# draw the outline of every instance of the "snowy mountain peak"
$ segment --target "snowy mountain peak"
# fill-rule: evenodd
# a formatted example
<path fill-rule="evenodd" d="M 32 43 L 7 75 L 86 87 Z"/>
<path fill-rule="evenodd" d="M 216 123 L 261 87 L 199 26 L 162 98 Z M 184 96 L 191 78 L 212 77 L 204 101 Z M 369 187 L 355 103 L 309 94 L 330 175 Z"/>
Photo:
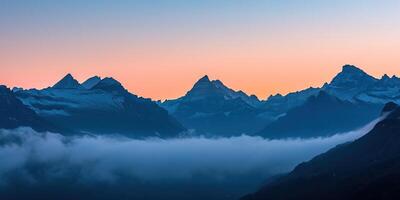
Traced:
<path fill-rule="evenodd" d="M 218 80 L 210 80 L 206 74 L 194 84 L 193 88 L 189 91 L 187 93 L 184 97 L 186 101 L 190 101 L 195 100 L 211 98 L 222 98 L 226 100 L 238 99 L 239 98 L 248 104 L 255 107 L 259 105 L 260 101 L 254 96 L 249 96 L 245 93 L 241 91 L 236 91 L 224 85 L 222 81 Z"/>
<path fill-rule="evenodd" d="M 363 87 L 367 87 L 371 85 L 377 81 L 378 80 L 369 75 L 362 70 L 352 65 L 346 65 L 344 66 L 343 66 L 342 70 L 338 75 L 334 77 L 330 84 L 330 86 L 337 88 L 348 88 Z"/>
<path fill-rule="evenodd" d="M 101 81 L 101 78 L 98 76 L 93 76 L 82 83 L 82 86 L 87 89 L 90 89 Z"/>
<path fill-rule="evenodd" d="M 90 89 L 100 89 L 106 91 L 112 91 L 121 92 L 126 91 L 122 84 L 113 78 L 111 77 L 106 77 L 100 81 Z"/>
<path fill-rule="evenodd" d="M 57 89 L 81 89 L 82 87 L 76 79 L 69 73 L 65 76 L 52 87 L 52 88 Z"/>

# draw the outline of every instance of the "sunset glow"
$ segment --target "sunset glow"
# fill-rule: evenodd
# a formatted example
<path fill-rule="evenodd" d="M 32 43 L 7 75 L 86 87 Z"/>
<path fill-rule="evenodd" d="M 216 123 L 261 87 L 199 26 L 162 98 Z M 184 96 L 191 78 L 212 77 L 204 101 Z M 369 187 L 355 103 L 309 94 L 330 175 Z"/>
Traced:
<path fill-rule="evenodd" d="M 175 98 L 185 94 L 197 79 L 206 74 L 212 79 L 219 79 L 232 88 L 254 94 L 263 99 L 272 94 L 289 92 L 313 86 L 319 87 L 339 72 L 344 64 L 356 65 L 370 74 L 380 78 L 384 73 L 400 75 L 400 1 L 287 1 L 165 1 L 129 1 L 111 4 L 107 1 L 86 2 L 76 1 L 50 1 L 39 5 L 32 1 L 0 1 L 0 84 L 29 88 L 44 88 L 52 85 L 66 74 L 71 72 L 80 82 L 96 74 L 102 77 L 113 77 L 121 82 L 130 91 L 141 96 L 157 99 Z"/>

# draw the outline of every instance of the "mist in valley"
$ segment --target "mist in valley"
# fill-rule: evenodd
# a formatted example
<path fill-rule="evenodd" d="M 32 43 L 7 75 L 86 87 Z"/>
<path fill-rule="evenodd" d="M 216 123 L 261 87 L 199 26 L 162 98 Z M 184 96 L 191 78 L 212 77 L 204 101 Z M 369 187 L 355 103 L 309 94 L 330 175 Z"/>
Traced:
<path fill-rule="evenodd" d="M 39 133 L 29 128 L 20 128 L 12 130 L 0 130 L 0 187 L 0 197 L 10 199 L 19 199 L 24 198 L 35 199 L 108 199 L 112 197 L 118 199 L 235 199 L 245 194 L 254 191 L 265 182 L 280 174 L 290 171 L 298 164 L 326 151 L 339 144 L 354 140 L 368 132 L 381 119 L 377 119 L 360 129 L 326 138 L 271 140 L 244 135 L 236 137 L 222 138 L 189 137 L 170 139 L 151 138 L 139 140 L 116 135 L 112 136 L 65 136 L 55 133 Z"/>

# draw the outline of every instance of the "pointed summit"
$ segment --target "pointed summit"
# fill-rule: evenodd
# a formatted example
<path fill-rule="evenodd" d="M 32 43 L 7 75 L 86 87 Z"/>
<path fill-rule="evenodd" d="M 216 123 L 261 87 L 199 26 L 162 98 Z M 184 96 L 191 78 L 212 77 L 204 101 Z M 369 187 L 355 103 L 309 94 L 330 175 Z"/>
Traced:
<path fill-rule="evenodd" d="M 68 74 L 53 86 L 52 88 L 57 89 L 81 89 L 82 87 L 76 79 L 69 73 Z"/>
<path fill-rule="evenodd" d="M 369 75 L 362 70 L 358 68 L 353 65 L 344 65 L 341 72 L 336 76 L 333 79 L 329 85 L 335 88 L 349 88 L 347 89 L 356 88 L 364 88 L 369 86 L 376 82 L 378 80 L 373 77 Z"/>
<path fill-rule="evenodd" d="M 100 81 L 90 89 L 100 89 L 105 91 L 109 91 L 111 92 L 113 91 L 118 92 L 122 92 L 126 91 L 125 89 L 120 82 L 111 77 L 106 77 Z"/>
<path fill-rule="evenodd" d="M 210 83 L 211 82 L 208 76 L 209 75 L 205 75 L 197 81 L 196 84 L 201 83 Z"/>
<path fill-rule="evenodd" d="M 377 81 L 378 82 L 374 85 L 375 87 L 373 88 L 378 89 L 376 88 L 383 89 L 392 88 L 396 88 L 400 87 L 400 79 L 395 76 L 390 77 L 386 74 L 384 74 L 381 79 Z"/>
<path fill-rule="evenodd" d="M 196 82 L 191 90 L 187 92 L 186 96 L 187 96 L 190 98 L 203 98 L 210 95 L 215 95 L 213 94 L 217 93 L 217 89 L 213 83 L 212 85 L 212 83 L 207 75 L 205 75 Z"/>
<path fill-rule="evenodd" d="M 94 76 L 88 79 L 84 82 L 82 84 L 83 87 L 87 89 L 90 89 L 101 81 L 101 78 L 98 76 Z"/>
<path fill-rule="evenodd" d="M 220 99 L 227 100 L 240 99 L 249 105 L 255 107 L 259 105 L 260 103 L 259 99 L 255 96 L 249 96 L 242 91 L 236 91 L 226 86 L 222 81 L 218 80 L 210 80 L 206 74 L 196 82 L 190 91 L 188 91 L 184 97 L 186 102 L 187 101 L 210 99 Z M 209 100 L 212 101 L 214 100 Z"/>

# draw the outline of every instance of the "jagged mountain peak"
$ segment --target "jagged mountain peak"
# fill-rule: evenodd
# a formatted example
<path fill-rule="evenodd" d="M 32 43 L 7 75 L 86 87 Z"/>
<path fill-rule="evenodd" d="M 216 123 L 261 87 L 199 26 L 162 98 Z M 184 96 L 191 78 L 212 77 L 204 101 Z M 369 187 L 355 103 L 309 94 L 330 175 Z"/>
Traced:
<path fill-rule="evenodd" d="M 101 81 L 101 78 L 98 76 L 94 76 L 90 78 L 85 81 L 81 84 L 84 88 L 89 89 L 90 89 Z"/>
<path fill-rule="evenodd" d="M 377 79 L 367 74 L 367 73 L 353 65 L 345 65 L 342 67 L 342 71 L 335 76 L 329 85 L 325 85 L 325 87 L 342 88 L 346 88 L 350 89 L 353 88 L 357 88 L 359 89 L 368 87 L 373 84 L 377 81 Z"/>
<path fill-rule="evenodd" d="M 383 80 L 390 79 L 390 77 L 386 74 L 385 74 L 380 78 Z"/>
<path fill-rule="evenodd" d="M 390 77 L 386 74 L 384 74 L 381 79 L 379 79 L 375 85 L 374 84 L 375 88 L 381 88 L 386 89 L 392 87 L 400 87 L 400 79 L 395 76 Z"/>
<path fill-rule="evenodd" d="M 76 79 L 69 73 L 65 76 L 52 87 L 52 88 L 57 89 L 81 89 L 82 87 Z"/>
<path fill-rule="evenodd" d="M 191 90 L 187 92 L 187 93 L 184 97 L 187 101 L 194 100 L 204 99 L 209 98 L 223 98 L 227 100 L 240 98 L 248 104 L 252 106 L 258 106 L 260 103 L 259 99 L 255 95 L 249 96 L 242 91 L 236 91 L 228 87 L 221 81 L 217 79 L 215 80 L 210 80 L 206 74 L 196 82 Z"/>
<path fill-rule="evenodd" d="M 111 91 L 122 92 L 127 90 L 122 86 L 122 84 L 120 82 L 115 79 L 111 77 L 107 77 L 101 80 L 95 85 L 90 89 L 99 89 L 107 91 Z"/>

